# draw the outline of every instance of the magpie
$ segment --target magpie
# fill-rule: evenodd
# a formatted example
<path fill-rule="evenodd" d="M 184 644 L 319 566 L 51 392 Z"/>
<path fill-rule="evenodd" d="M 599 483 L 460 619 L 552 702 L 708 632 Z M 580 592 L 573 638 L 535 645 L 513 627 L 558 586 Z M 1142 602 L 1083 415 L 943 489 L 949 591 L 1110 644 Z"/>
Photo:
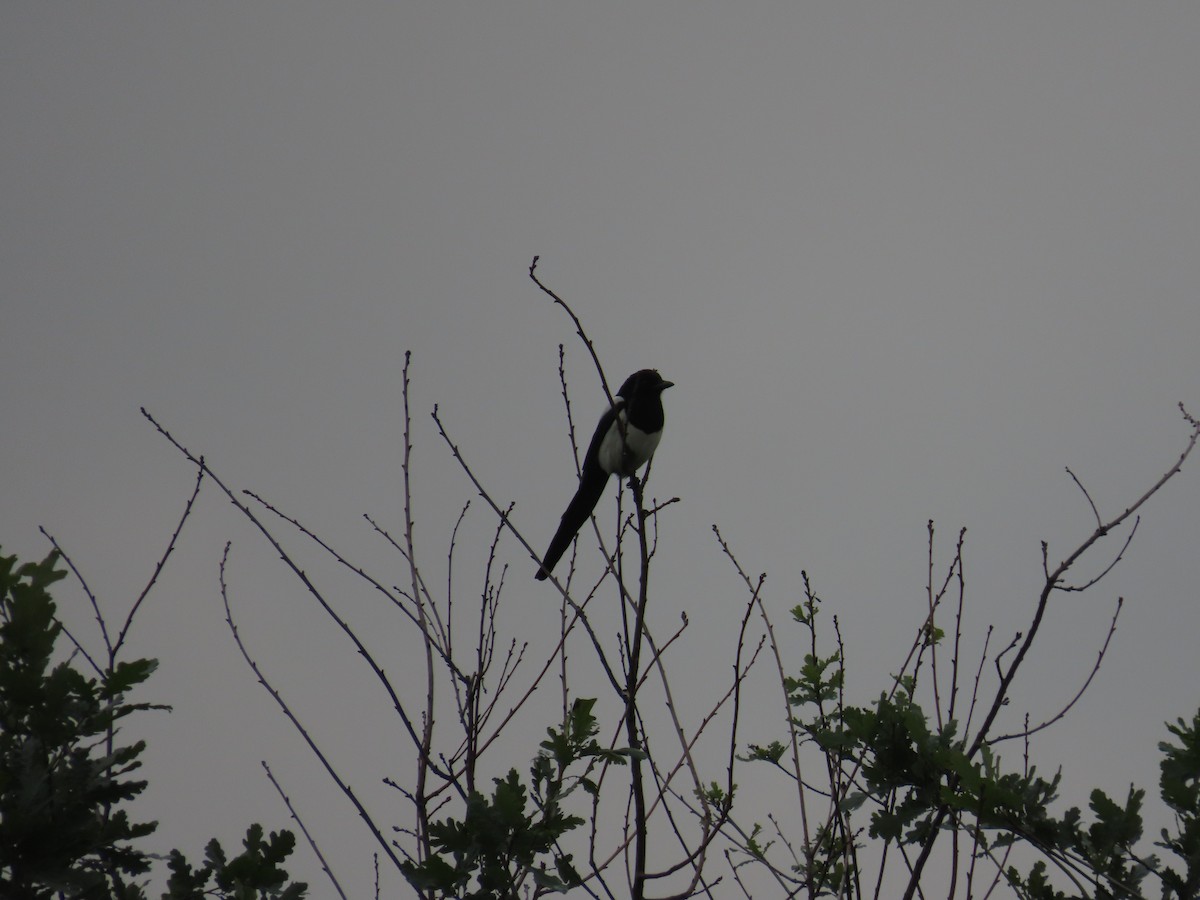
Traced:
<path fill-rule="evenodd" d="M 543 564 L 534 578 L 545 581 L 578 531 L 591 515 L 603 492 L 610 475 L 631 476 L 652 457 L 660 440 L 664 421 L 661 393 L 674 384 L 663 379 L 656 369 L 643 369 L 631 375 L 618 390 L 613 406 L 600 419 L 584 457 L 578 490 L 562 516 L 560 524 L 544 556 Z"/>

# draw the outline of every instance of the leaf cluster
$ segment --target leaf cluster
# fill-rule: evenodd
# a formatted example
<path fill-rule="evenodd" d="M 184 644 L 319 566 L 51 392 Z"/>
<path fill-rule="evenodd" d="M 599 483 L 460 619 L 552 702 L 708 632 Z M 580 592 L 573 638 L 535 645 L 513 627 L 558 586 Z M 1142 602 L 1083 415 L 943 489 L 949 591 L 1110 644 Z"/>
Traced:
<path fill-rule="evenodd" d="M 87 677 L 66 661 L 53 662 L 55 644 L 62 630 L 48 588 L 66 574 L 56 568 L 57 552 L 40 562 L 18 565 L 15 556 L 0 557 L 0 889 L 21 897 L 43 897 L 59 891 L 71 895 L 89 893 L 109 883 L 117 896 L 135 896 L 127 880 L 149 870 L 149 858 L 130 843 L 154 832 L 156 822 L 136 822 L 116 806 L 136 798 L 147 784 L 129 776 L 139 768 L 144 741 L 115 747 L 111 739 L 118 720 L 152 705 L 127 701 L 126 694 L 152 674 L 156 662 L 144 659 L 121 664 L 98 677 Z"/>
<path fill-rule="evenodd" d="M 1200 711 L 1187 723 L 1181 718 L 1174 724 L 1168 724 L 1168 730 L 1179 739 L 1179 746 L 1164 741 L 1158 746 L 1164 757 L 1160 765 L 1160 791 L 1163 800 L 1174 814 L 1177 834 L 1173 835 L 1164 827 L 1158 846 L 1171 852 L 1185 865 L 1181 873 L 1169 868 L 1163 872 L 1164 892 L 1171 891 L 1167 896 L 1192 897 L 1200 895 Z"/>
<path fill-rule="evenodd" d="M 203 900 L 214 895 L 209 883 L 219 892 L 217 896 L 232 898 L 261 898 L 267 900 L 300 900 L 306 895 L 307 885 L 302 882 L 289 882 L 289 876 L 282 864 L 294 850 L 296 837 L 289 831 L 273 832 L 264 841 L 262 825 L 254 824 L 248 828 L 243 842 L 244 852 L 230 860 L 215 837 L 207 844 L 205 863 L 194 869 L 179 850 L 173 850 L 169 855 L 170 878 L 164 900 Z"/>
<path fill-rule="evenodd" d="M 630 751 L 604 749 L 595 739 L 599 729 L 592 711 L 595 699 L 575 700 L 560 730 L 551 727 L 531 765 L 528 788 L 515 768 L 496 780 L 490 797 L 475 791 L 468 796 L 462 819 L 448 818 L 430 825 L 429 836 L 433 853 L 421 861 L 405 861 L 403 871 L 410 884 L 431 897 L 473 899 L 517 897 L 522 884 L 531 879 L 538 892 L 567 890 L 583 882 L 569 854 L 558 848 L 561 836 L 585 823 L 583 818 L 565 813 L 561 803 L 578 788 L 594 796 L 599 788 L 587 774 L 595 763 L 623 764 Z M 581 774 L 569 776 L 568 769 L 584 760 L 589 764 Z"/>
<path fill-rule="evenodd" d="M 145 682 L 158 666 L 154 659 L 109 662 L 89 677 L 73 665 L 75 658 L 55 661 L 57 643 L 64 631 L 48 588 L 64 577 L 56 550 L 39 563 L 18 564 L 16 556 L 0 556 L 0 896 L 36 900 L 56 897 L 95 900 L 141 900 L 146 896 L 141 877 L 149 872 L 155 858 L 136 843 L 156 831 L 157 822 L 134 821 L 122 806 L 143 793 L 148 783 L 130 776 L 139 769 L 146 742 L 123 743 L 118 723 L 135 712 L 169 707 L 129 700 L 130 692 Z M 281 865 L 294 848 L 294 837 L 286 830 L 264 841 L 261 825 L 248 829 L 243 854 L 228 860 L 216 839 L 209 843 L 206 863 L 194 870 L 177 849 L 168 857 L 172 874 L 164 900 L 197 900 L 201 898 L 299 900 L 308 888 L 302 883 L 290 884 Z"/>
<path fill-rule="evenodd" d="M 1136 848 L 1143 835 L 1142 807 L 1146 791 L 1131 787 L 1123 803 L 1097 789 L 1090 792 L 1088 817 L 1075 806 L 1056 816 L 1051 810 L 1059 798 L 1060 771 L 1047 780 L 1032 765 L 1019 772 L 1003 771 L 999 757 L 985 744 L 976 758 L 969 754 L 953 720 L 937 728 L 903 686 L 866 706 L 851 706 L 798 721 L 803 731 L 840 767 L 857 769 L 856 788 L 839 801 L 845 817 L 865 804 L 872 807 L 867 835 L 890 846 L 920 846 L 935 828 L 954 829 L 970 835 L 976 854 L 988 854 L 1022 842 L 1042 855 L 1025 876 L 1013 865 L 1003 875 L 1019 896 L 1036 900 L 1138 900 L 1149 875 L 1161 881 L 1163 898 L 1200 897 L 1200 712 L 1189 724 L 1181 720 L 1168 727 L 1180 744 L 1162 743 L 1160 792 L 1177 821 L 1174 834 L 1164 829 L 1158 846 L 1171 851 L 1184 865 L 1182 872 L 1161 865 L 1155 856 L 1141 856 Z M 833 884 L 847 857 L 840 848 L 817 841 L 807 870 L 807 883 L 817 886 Z M 817 704 L 828 686 L 809 656 L 800 679 L 810 703 Z M 1050 864 L 1075 885 L 1076 893 L 1064 893 L 1050 878 Z M 779 744 L 759 749 L 751 758 L 777 762 L 784 748 Z M 938 816 L 941 809 L 951 810 L 949 819 Z"/>

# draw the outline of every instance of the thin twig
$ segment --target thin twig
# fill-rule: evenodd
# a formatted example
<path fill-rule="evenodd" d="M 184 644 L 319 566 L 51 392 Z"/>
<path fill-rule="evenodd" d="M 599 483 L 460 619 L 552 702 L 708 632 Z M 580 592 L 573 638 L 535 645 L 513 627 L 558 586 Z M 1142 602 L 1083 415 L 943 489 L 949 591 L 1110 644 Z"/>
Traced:
<path fill-rule="evenodd" d="M 951 695 L 948 712 L 948 718 L 954 721 L 959 691 L 959 675 L 960 653 L 965 594 L 965 578 L 963 568 L 963 550 L 967 528 L 962 527 L 959 533 L 955 561 L 952 565 L 952 570 L 956 564 L 957 572 L 958 600 L 955 618 L 955 635 L 953 649 L 951 672 Z"/>
<path fill-rule="evenodd" d="M 615 401 L 607 381 L 603 368 L 592 341 L 587 335 L 579 318 L 571 307 L 541 281 L 536 273 L 537 266 L 540 256 L 535 255 L 529 267 L 529 275 L 532 281 L 559 306 L 565 311 L 575 324 L 576 332 L 586 347 L 594 363 L 610 407 L 615 406 Z"/>
<path fill-rule="evenodd" d="M 119 632 L 110 654 L 114 659 L 124 644 L 133 621 L 142 604 L 156 583 L 168 559 L 172 554 L 184 526 L 190 516 L 201 488 L 205 472 L 202 458 L 201 463 L 197 468 L 196 483 L 182 514 L 163 554 L 159 559 L 149 580 L 130 609 Z"/>
<path fill-rule="evenodd" d="M 410 371 L 411 351 L 406 351 L 402 372 L 403 444 L 402 467 L 406 556 L 409 566 L 413 598 L 417 607 L 418 627 L 420 631 L 425 654 L 426 676 L 426 706 L 422 719 L 414 803 L 417 817 L 418 842 L 425 855 L 433 853 L 429 830 L 429 813 L 426 795 L 427 780 L 431 769 L 431 759 L 435 717 L 435 697 L 434 640 L 431 634 L 427 610 L 433 605 L 428 603 L 424 595 L 415 557 L 414 532 L 411 486 L 411 458 Z"/>
<path fill-rule="evenodd" d="M 98 677 L 102 678 L 106 675 L 104 668 L 98 664 L 82 643 L 62 621 L 56 617 L 57 623 L 79 653 L 88 663 Z M 84 592 L 90 595 L 90 591 L 70 559 L 54 537 L 43 527 L 39 525 L 39 530 L 50 542 L 56 554 L 63 559 L 75 574 L 83 587 Z M 99 613 L 99 609 L 93 596 L 91 596 L 93 610 Z"/>
<path fill-rule="evenodd" d="M 1090 494 L 1069 466 L 1064 468 L 1085 497 L 1092 510 L 1098 528 L 1102 526 L 1102 520 L 1100 514 L 1094 501 Z"/>
<path fill-rule="evenodd" d="M 436 404 L 431 415 L 438 428 L 439 433 L 461 468 L 475 486 L 479 494 L 493 510 L 507 529 L 529 552 L 533 558 L 538 559 L 537 554 L 521 532 L 515 527 L 510 516 L 498 505 L 475 475 L 459 448 L 450 438 L 440 418 L 438 408 Z M 575 602 L 553 574 L 548 578 L 559 590 L 563 597 L 573 609 L 589 634 L 605 672 L 614 688 L 620 693 L 620 683 L 608 662 L 601 644 L 583 610 L 582 605 Z"/>
<path fill-rule="evenodd" d="M 935 617 L 937 602 L 941 597 L 940 593 L 935 601 L 933 587 L 934 551 L 934 519 L 929 519 L 927 524 L 928 534 L 927 593 L 928 610 L 925 625 L 927 640 L 931 655 L 931 678 L 936 717 L 939 729 L 944 728 L 944 723 L 938 674 L 937 647 Z"/>
<path fill-rule="evenodd" d="M 265 771 L 269 780 L 287 807 L 291 817 L 297 824 L 307 841 L 314 854 L 320 863 L 323 870 L 332 883 L 338 895 L 346 900 L 346 895 L 315 840 L 306 827 L 293 805 L 290 799 L 278 782 L 266 761 L 262 759 L 261 764 Z M 376 893 L 378 893 L 378 876 L 377 853 L 376 858 Z"/>
<path fill-rule="evenodd" d="M 754 598 L 758 598 L 758 608 L 766 629 L 776 666 L 776 670 L 785 706 L 785 718 L 789 733 L 789 742 L 796 782 L 801 821 L 806 872 L 811 870 L 813 855 L 804 783 L 799 755 L 799 738 L 792 695 L 787 686 L 788 680 L 784 669 L 780 647 L 775 635 L 773 624 L 761 600 L 761 595 L 766 579 L 765 573 L 759 575 L 757 582 L 753 582 L 744 570 L 717 526 L 713 524 L 712 529 L 721 548 Z M 803 576 L 807 588 L 807 573 Z"/>
<path fill-rule="evenodd" d="M 1076 704 L 1087 690 L 1098 671 L 1102 663 L 1116 629 L 1119 616 L 1123 607 L 1124 597 L 1119 597 L 1111 622 L 1102 646 L 1097 654 L 1097 658 L 1083 684 L 1067 704 L 1055 715 L 1036 726 L 1031 728 L 1027 727 L 1022 731 L 1001 735 L 990 740 L 991 745 L 1016 738 L 1027 738 L 1031 735 L 1043 730 L 1063 718 Z"/>
<path fill-rule="evenodd" d="M 420 750 L 420 739 L 415 727 L 388 676 L 351 627 L 334 609 L 292 557 L 288 554 L 275 536 L 237 495 L 212 469 L 202 458 L 197 456 L 177 440 L 143 407 L 142 414 L 156 429 L 164 437 L 194 464 L 202 466 L 210 479 L 219 487 L 236 509 L 250 521 L 267 540 L 283 561 L 327 614 L 349 638 L 387 694 L 391 705 L 395 709 L 416 747 Z M 448 773 L 440 777 L 451 778 Z"/>
<path fill-rule="evenodd" d="M 398 870 L 402 870 L 400 861 L 374 821 L 351 787 L 344 781 L 278 690 L 265 676 L 246 648 L 232 615 L 225 576 L 227 562 L 232 542 L 227 542 L 221 560 L 219 571 L 220 592 L 226 615 L 226 621 L 240 653 L 260 683 L 280 708 L 309 747 L 330 777 L 355 808 L 359 815 Z"/>
<path fill-rule="evenodd" d="M 1123 558 L 1125 553 L 1129 547 L 1140 523 L 1140 516 L 1135 518 L 1133 525 L 1121 549 L 1107 567 L 1094 577 L 1085 583 L 1080 585 L 1058 584 L 1057 589 L 1063 592 L 1084 592 L 1096 584 L 1112 571 Z"/>
<path fill-rule="evenodd" d="M 76 578 L 89 601 L 101 633 L 107 655 L 111 657 L 113 645 L 110 640 L 105 619 L 99 607 L 98 600 L 72 559 L 63 549 L 55 538 L 43 527 L 39 526 L 39 531 L 49 540 L 53 547 L 67 564 Z"/>
<path fill-rule="evenodd" d="M 982 672 L 986 663 L 988 650 L 991 638 L 994 632 L 994 625 L 989 625 L 986 630 L 984 644 L 980 656 L 979 664 L 974 678 L 971 699 L 962 732 L 964 741 L 970 732 L 970 728 L 977 701 Z"/>

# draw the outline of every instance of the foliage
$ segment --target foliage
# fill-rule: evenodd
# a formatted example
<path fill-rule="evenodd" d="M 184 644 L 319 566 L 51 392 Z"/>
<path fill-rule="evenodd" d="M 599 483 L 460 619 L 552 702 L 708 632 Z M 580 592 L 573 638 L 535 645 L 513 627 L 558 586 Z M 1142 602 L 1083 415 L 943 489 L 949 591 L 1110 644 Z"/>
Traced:
<path fill-rule="evenodd" d="M 48 588 L 64 577 L 56 550 L 39 563 L 18 564 L 15 556 L 0 556 L 0 896 L 35 900 L 54 897 L 124 900 L 146 897 L 140 878 L 150 872 L 154 858 L 135 843 L 153 833 L 158 823 L 133 821 L 122 806 L 144 792 L 147 782 L 129 777 L 140 767 L 145 741 L 120 744 L 118 723 L 135 712 L 169 707 L 129 700 L 129 693 L 147 680 L 157 666 L 152 658 L 121 662 L 112 659 L 91 678 L 74 666 L 77 656 L 54 663 L 57 642 L 64 632 Z M 295 838 L 285 831 L 263 842 L 261 826 L 253 825 L 247 833 L 245 854 L 227 861 L 216 839 L 209 843 L 207 863 L 194 872 L 178 849 L 171 852 L 169 900 L 276 898 L 295 900 L 304 896 L 306 885 L 289 883 L 280 865 L 292 851 Z M 216 889 L 206 887 L 211 877 Z"/>
<path fill-rule="evenodd" d="M 265 842 L 261 825 L 256 824 L 249 827 L 243 840 L 244 852 L 230 860 L 215 837 L 206 845 L 206 862 L 195 870 L 179 850 L 173 850 L 168 858 L 171 874 L 164 900 L 200 900 L 215 896 L 238 900 L 249 896 L 266 900 L 299 900 L 306 895 L 307 885 L 299 882 L 288 883 L 288 874 L 281 866 L 294 849 L 296 839 L 289 831 L 273 832 Z M 210 879 L 216 890 L 209 887 Z"/>
<path fill-rule="evenodd" d="M 1180 718 L 1175 725 L 1168 724 L 1168 730 L 1180 740 L 1179 746 L 1166 742 L 1160 743 L 1159 748 L 1164 757 L 1160 765 L 1160 788 L 1162 799 L 1175 815 L 1177 832 L 1173 837 L 1164 827 L 1158 846 L 1170 851 L 1185 865 L 1182 873 L 1170 868 L 1163 870 L 1164 897 L 1188 898 L 1200 895 L 1200 711 L 1189 724 Z"/>
<path fill-rule="evenodd" d="M 858 857 L 863 833 L 879 848 L 899 847 L 910 859 L 943 832 L 955 832 L 971 841 L 971 858 L 999 861 L 1007 849 L 1021 844 L 1040 855 L 1025 873 L 1015 864 L 1002 867 L 999 873 L 1017 896 L 1031 900 L 1138 900 L 1146 895 L 1148 879 L 1159 880 L 1163 900 L 1191 900 L 1200 895 L 1200 716 L 1166 726 L 1179 743 L 1161 742 L 1160 797 L 1177 819 L 1174 833 L 1164 829 L 1157 846 L 1171 851 L 1184 865 L 1179 871 L 1142 852 L 1144 790 L 1131 787 L 1122 803 L 1098 789 L 1090 793 L 1087 815 L 1075 806 L 1058 815 L 1060 772 L 1047 779 L 1025 760 L 1019 771 L 1006 770 L 990 743 L 969 744 L 953 717 L 939 725 L 914 697 L 917 678 L 905 675 L 868 706 L 844 705 L 840 652 L 824 658 L 806 652 L 799 675 L 783 679 L 794 714 L 793 723 L 802 743 L 820 749 L 831 774 L 833 810 L 793 872 L 810 896 L 860 897 L 863 872 Z M 783 767 L 787 749 L 781 741 L 752 746 L 744 759 Z M 761 827 L 755 827 L 743 850 L 751 859 L 767 865 L 766 847 L 760 843 Z M 794 619 L 808 629 L 816 629 L 817 602 L 810 596 L 809 602 L 793 610 Z M 871 811 L 865 829 L 855 824 L 861 808 Z"/>
<path fill-rule="evenodd" d="M 139 660 L 118 666 L 98 678 L 87 678 L 67 662 L 51 663 L 61 629 L 48 588 L 66 574 L 55 569 L 56 552 L 39 563 L 16 564 L 16 557 L 0 557 L 0 858 L 0 887 L 15 897 L 48 897 L 55 894 L 98 896 L 106 889 L 114 896 L 139 896 L 129 879 L 147 873 L 151 860 L 130 843 L 154 832 L 157 823 L 132 821 L 126 812 L 115 807 L 136 797 L 146 788 L 146 782 L 128 777 L 139 768 L 144 741 L 121 747 L 108 747 L 108 735 L 116 722 L 149 705 L 128 702 L 125 694 L 146 679 L 154 668 L 153 660 Z"/>
<path fill-rule="evenodd" d="M 404 861 L 402 870 L 414 888 L 440 898 L 515 898 L 527 876 L 542 890 L 564 891 L 582 882 L 569 854 L 558 850 L 558 841 L 565 833 L 585 823 L 583 819 L 563 813 L 560 803 L 578 787 L 593 795 L 599 789 L 586 773 L 568 778 L 567 769 L 581 761 L 622 764 L 627 752 L 602 749 L 595 739 L 599 729 L 592 711 L 594 699 L 575 700 L 561 730 L 550 728 L 530 769 L 532 789 L 528 791 L 514 768 L 503 779 L 495 779 L 491 799 L 475 791 L 469 795 L 463 820 L 448 818 L 430 826 L 430 840 L 434 853 L 419 863 Z M 548 856 L 554 871 L 540 860 Z"/>

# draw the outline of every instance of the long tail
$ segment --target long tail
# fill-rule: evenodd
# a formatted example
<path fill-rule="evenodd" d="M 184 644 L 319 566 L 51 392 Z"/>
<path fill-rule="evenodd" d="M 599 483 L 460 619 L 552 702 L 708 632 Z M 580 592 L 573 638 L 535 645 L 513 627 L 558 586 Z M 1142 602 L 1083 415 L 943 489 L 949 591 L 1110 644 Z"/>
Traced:
<path fill-rule="evenodd" d="M 534 577 L 538 580 L 546 580 L 553 569 L 567 549 L 576 534 L 592 513 L 602 495 L 609 476 L 597 467 L 592 473 L 585 471 L 577 491 L 563 515 L 559 526 L 544 556 L 543 566 Z"/>

